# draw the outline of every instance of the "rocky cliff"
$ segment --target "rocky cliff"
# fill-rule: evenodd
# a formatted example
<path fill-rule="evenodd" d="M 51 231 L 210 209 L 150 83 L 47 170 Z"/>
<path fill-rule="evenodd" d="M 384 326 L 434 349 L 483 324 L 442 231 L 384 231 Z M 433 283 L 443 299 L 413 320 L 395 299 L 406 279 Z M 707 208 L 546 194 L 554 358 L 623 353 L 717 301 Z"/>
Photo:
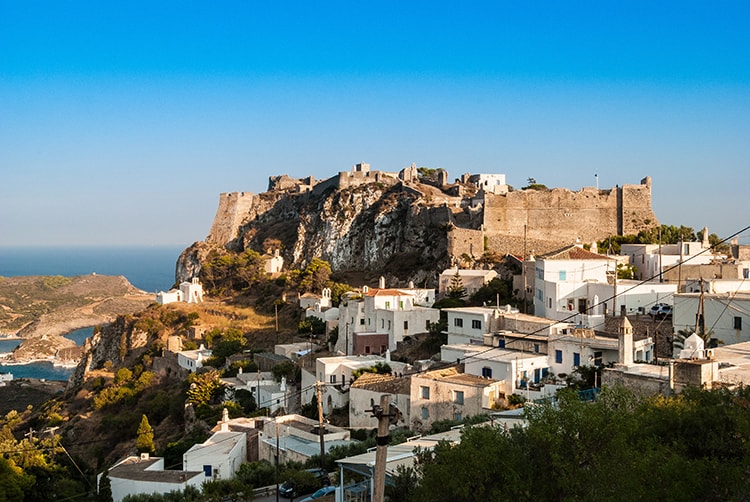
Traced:
<path fill-rule="evenodd" d="M 328 261 L 336 273 L 368 271 L 371 276 L 385 275 L 391 284 L 413 282 L 418 285 L 435 287 L 438 273 L 455 263 L 470 267 L 485 254 L 522 254 L 524 249 L 540 253 L 561 247 L 579 239 L 588 242 L 658 226 L 658 222 L 651 208 L 651 180 L 646 176 L 639 185 L 625 185 L 606 190 L 587 188 L 574 192 L 567 189 L 509 191 L 502 193 L 486 193 L 466 175 L 451 184 L 446 183 L 448 173 L 441 172 L 440 180 L 420 178 L 415 166 L 397 173 L 370 171 L 368 164 L 357 164 L 352 171 L 318 182 L 312 179 L 297 180 L 287 177 L 272 178 L 267 192 L 257 195 L 245 192 L 221 194 L 218 209 L 208 238 L 184 250 L 177 264 L 177 281 L 184 281 L 199 274 L 201 264 L 212 248 L 221 247 L 236 251 L 250 248 L 267 253 L 270 241 L 280 245 L 286 269 L 302 268 L 315 257 Z"/>

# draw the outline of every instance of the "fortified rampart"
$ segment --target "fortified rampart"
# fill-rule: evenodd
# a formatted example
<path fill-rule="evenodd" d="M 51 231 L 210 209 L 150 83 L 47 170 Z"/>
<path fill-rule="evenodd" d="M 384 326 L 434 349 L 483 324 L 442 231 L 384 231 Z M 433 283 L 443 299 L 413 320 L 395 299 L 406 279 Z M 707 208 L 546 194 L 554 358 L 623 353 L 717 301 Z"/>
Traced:
<path fill-rule="evenodd" d="M 234 192 L 230 193 L 220 193 L 219 204 L 208 236 L 206 242 L 210 244 L 225 245 L 237 237 L 241 225 L 249 216 L 250 211 L 254 204 L 256 198 L 254 194 L 250 192 Z"/>
<path fill-rule="evenodd" d="M 640 231 L 657 226 L 657 220 L 651 208 L 651 178 L 646 176 L 639 185 L 627 185 L 606 190 L 587 187 L 576 192 L 561 188 L 549 190 L 519 190 L 500 195 L 485 193 L 484 230 L 488 236 L 513 236 L 542 241 L 574 242 L 577 238 L 584 242 L 600 240 L 610 235 L 636 234 Z"/>

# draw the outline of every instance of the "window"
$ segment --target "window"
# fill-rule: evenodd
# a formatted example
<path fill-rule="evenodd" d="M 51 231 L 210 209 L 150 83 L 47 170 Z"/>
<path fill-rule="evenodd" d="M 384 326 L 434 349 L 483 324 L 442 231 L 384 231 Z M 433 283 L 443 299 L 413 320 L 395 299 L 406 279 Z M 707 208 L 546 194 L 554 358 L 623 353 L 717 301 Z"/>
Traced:
<path fill-rule="evenodd" d="M 454 318 L 454 326 L 458 327 L 462 327 L 463 325 L 463 320 L 464 319 L 456 317 L 458 318 Z"/>
<path fill-rule="evenodd" d="M 383 319 L 381 319 L 381 329 L 384 328 L 385 324 L 385 320 Z"/>
<path fill-rule="evenodd" d="M 534 343 L 533 348 L 535 353 L 539 353 L 540 347 L 538 343 Z"/>
<path fill-rule="evenodd" d="M 403 327 L 404 325 L 404 330 L 408 330 L 408 321 L 404 321 Z"/>
<path fill-rule="evenodd" d="M 481 320 L 472 320 L 472 328 L 475 329 L 480 329 L 481 331 Z"/>
<path fill-rule="evenodd" d="M 498 347 L 502 349 L 504 349 L 506 346 L 506 341 L 504 338 L 500 338 L 498 342 Z"/>
<path fill-rule="evenodd" d="M 538 300 L 543 301 L 543 291 L 540 289 L 536 289 L 536 294 Z"/>
<path fill-rule="evenodd" d="M 399 307 L 402 311 L 404 308 L 404 303 L 403 301 L 399 301 Z"/>
<path fill-rule="evenodd" d="M 739 316 L 735 316 L 734 319 L 733 325 L 735 330 L 741 330 L 742 328 L 742 318 Z"/>
<path fill-rule="evenodd" d="M 454 420 L 457 421 L 461 421 L 462 419 L 462 414 L 457 412 L 457 413 L 454 414 Z"/>
<path fill-rule="evenodd" d="M 330 376 L 330 383 L 335 384 L 336 382 L 336 376 L 337 375 L 333 374 L 331 375 Z"/>
<path fill-rule="evenodd" d="M 391 330 L 391 320 L 388 320 L 388 330 Z"/>
<path fill-rule="evenodd" d="M 482 370 L 482 377 L 488 378 L 492 378 L 492 368 L 488 367 L 483 367 Z"/>
<path fill-rule="evenodd" d="M 574 353 L 573 356 L 573 363 L 574 367 L 576 367 L 580 366 L 580 353 Z"/>
<path fill-rule="evenodd" d="M 385 304 L 385 309 L 390 309 L 391 305 L 391 302 L 390 301 L 386 301 Z"/>
<path fill-rule="evenodd" d="M 425 386 L 421 386 L 420 388 L 421 392 L 421 397 L 424 399 L 429 399 L 430 397 L 430 388 Z"/>
<path fill-rule="evenodd" d="M 459 404 L 463 404 L 464 402 L 464 392 L 462 391 L 454 391 L 454 403 Z"/>
<path fill-rule="evenodd" d="M 601 366 L 603 363 L 603 353 L 600 351 L 598 351 L 594 353 L 594 362 L 595 366 Z"/>
<path fill-rule="evenodd" d="M 548 308 L 552 309 L 552 298 L 550 298 L 552 297 L 548 298 Z"/>
<path fill-rule="evenodd" d="M 425 330 L 428 331 L 430 330 L 430 324 L 431 324 L 429 320 L 426 320 L 425 325 Z"/>
<path fill-rule="evenodd" d="M 429 411 L 427 407 L 422 407 L 421 410 L 421 415 L 422 419 L 428 419 L 429 417 Z"/>
<path fill-rule="evenodd" d="M 365 324 L 365 320 L 366 319 L 362 318 L 360 320 L 360 325 L 364 325 Z"/>
<path fill-rule="evenodd" d="M 370 346 L 365 346 L 365 354 L 370 354 L 371 351 Z"/>
<path fill-rule="evenodd" d="M 566 279 L 566 272 L 565 270 L 561 270 L 560 272 L 559 270 L 559 281 L 565 281 Z"/>
<path fill-rule="evenodd" d="M 562 350 L 556 350 L 555 353 L 555 362 L 559 364 L 560 364 L 564 361 L 563 360 Z"/>
<path fill-rule="evenodd" d="M 535 270 L 537 278 L 543 280 L 544 278 L 544 274 L 542 269 L 538 268 L 535 269 Z"/>

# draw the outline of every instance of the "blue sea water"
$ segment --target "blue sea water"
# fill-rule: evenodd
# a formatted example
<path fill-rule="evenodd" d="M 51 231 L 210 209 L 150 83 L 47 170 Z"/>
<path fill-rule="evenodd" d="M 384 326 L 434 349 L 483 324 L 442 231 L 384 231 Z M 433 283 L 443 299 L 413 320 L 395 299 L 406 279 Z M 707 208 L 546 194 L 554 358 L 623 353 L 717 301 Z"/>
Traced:
<path fill-rule="evenodd" d="M 178 257 L 184 248 L 172 246 L 165 247 L 128 247 L 124 248 L 106 247 L 0 247 L 0 277 L 48 275 L 75 276 L 95 273 L 103 275 L 124 276 L 136 287 L 148 292 L 166 291 L 175 284 L 175 268 Z M 0 365 L 0 372 L 12 372 L 15 378 L 31 378 L 53 380 L 67 380 L 72 372 L 72 368 L 56 367 L 46 361 L 21 365 Z M 85 338 L 91 336 L 93 327 L 73 331 L 65 336 L 82 345 Z M 0 340 L 0 353 L 12 351 L 20 342 L 16 340 Z"/>
<path fill-rule="evenodd" d="M 135 286 L 145 291 L 155 293 L 161 290 L 168 290 L 174 285 L 176 261 L 184 248 L 171 246 L 158 247 L 0 247 L 0 277 L 46 275 L 76 276 L 94 273 L 103 275 L 124 276 Z"/>

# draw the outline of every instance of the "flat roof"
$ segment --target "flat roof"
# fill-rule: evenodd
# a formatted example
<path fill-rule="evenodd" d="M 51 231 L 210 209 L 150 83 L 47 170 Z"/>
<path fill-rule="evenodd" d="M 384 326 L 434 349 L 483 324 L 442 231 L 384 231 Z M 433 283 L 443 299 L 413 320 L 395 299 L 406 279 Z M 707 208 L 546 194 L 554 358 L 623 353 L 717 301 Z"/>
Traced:
<path fill-rule="evenodd" d="M 124 479 L 136 481 L 142 481 L 181 484 L 194 477 L 204 475 L 202 471 L 164 470 L 145 470 L 163 459 L 160 457 L 151 457 L 147 459 L 142 459 L 136 456 L 131 456 L 122 461 L 108 471 L 108 477 L 113 478 Z"/>
<path fill-rule="evenodd" d="M 208 439 L 203 443 L 193 445 L 186 453 L 200 452 L 201 455 L 222 455 L 229 454 L 234 447 L 241 441 L 245 441 L 246 434 L 242 432 L 216 432 Z"/>

